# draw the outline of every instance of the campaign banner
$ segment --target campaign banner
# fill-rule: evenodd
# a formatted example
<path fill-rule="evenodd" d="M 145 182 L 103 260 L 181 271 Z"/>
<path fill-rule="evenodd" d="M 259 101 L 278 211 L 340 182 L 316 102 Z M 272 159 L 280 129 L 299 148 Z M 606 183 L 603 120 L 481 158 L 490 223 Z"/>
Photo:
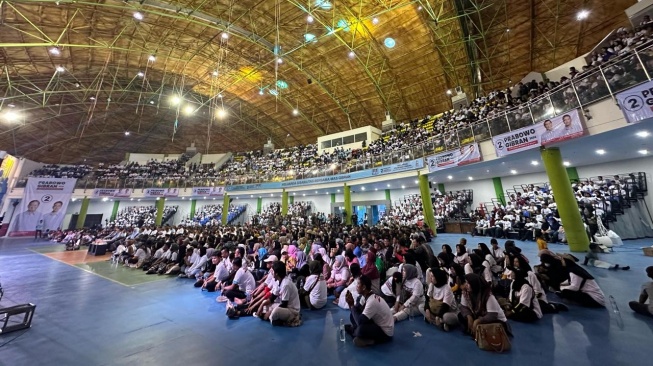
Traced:
<path fill-rule="evenodd" d="M 179 189 L 177 188 L 146 188 L 144 191 L 144 196 L 147 197 L 178 197 L 179 195 Z"/>
<path fill-rule="evenodd" d="M 129 188 L 117 189 L 108 189 L 98 188 L 93 190 L 92 197 L 97 198 L 105 197 L 126 198 L 130 197 L 133 190 Z"/>
<path fill-rule="evenodd" d="M 217 187 L 193 187 L 192 191 L 192 195 L 195 196 L 224 196 L 225 191 L 225 187 L 223 186 L 219 186 Z"/>
<path fill-rule="evenodd" d="M 635 123 L 649 118 L 653 118 L 653 81 L 648 81 L 648 82 L 627 90 L 616 95 L 617 101 L 628 123 Z"/>
<path fill-rule="evenodd" d="M 563 115 L 547 119 L 534 125 L 514 130 L 497 136 L 493 136 L 492 140 L 498 157 L 509 155 L 542 146 L 583 136 L 584 130 L 578 110 L 572 110 Z"/>
<path fill-rule="evenodd" d="M 75 189 L 76 179 L 72 178 L 39 178 L 29 177 L 24 191 L 23 198 L 17 207 L 9 225 L 8 232 L 10 237 L 31 236 L 35 235 L 37 228 L 43 233 L 61 228 L 65 213 L 69 202 Z"/>
<path fill-rule="evenodd" d="M 433 172 L 449 168 L 461 166 L 481 161 L 481 156 L 479 147 L 477 143 L 462 146 L 458 149 L 430 156 L 425 159 L 430 172 Z"/>
<path fill-rule="evenodd" d="M 377 168 L 373 168 L 371 174 L 373 176 L 385 174 L 389 174 L 401 172 L 411 170 L 415 170 L 424 168 L 424 159 L 420 158 L 421 159 L 417 159 L 400 163 L 393 164 Z"/>

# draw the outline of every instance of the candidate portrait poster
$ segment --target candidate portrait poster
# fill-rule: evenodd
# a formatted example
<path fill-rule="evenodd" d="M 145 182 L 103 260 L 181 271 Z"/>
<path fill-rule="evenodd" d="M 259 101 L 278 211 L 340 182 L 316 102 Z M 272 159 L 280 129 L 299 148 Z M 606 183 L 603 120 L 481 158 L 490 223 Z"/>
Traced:
<path fill-rule="evenodd" d="M 61 228 L 62 224 L 68 204 L 71 198 L 75 187 L 76 179 L 66 178 L 36 178 L 30 177 L 24 190 L 23 198 L 17 207 L 9 225 L 8 233 L 9 237 L 34 236 L 38 224 L 42 229 L 43 233 Z"/>
<path fill-rule="evenodd" d="M 130 198 L 132 191 L 132 189 L 128 188 L 116 189 L 112 189 L 98 188 L 93 190 L 92 197 L 97 198 L 109 197 L 114 198 Z"/>
<path fill-rule="evenodd" d="M 426 159 L 429 171 L 432 172 L 465 165 L 475 163 L 481 161 L 481 156 L 479 147 L 477 143 L 462 146 L 458 149 L 448 151 L 427 157 Z"/>
<path fill-rule="evenodd" d="M 179 195 L 179 188 L 146 188 L 144 191 L 144 196 L 147 197 L 178 197 Z"/>
<path fill-rule="evenodd" d="M 192 190 L 192 195 L 195 196 L 210 196 L 214 197 L 219 196 L 224 196 L 226 187 L 222 186 L 217 186 L 215 187 L 193 187 Z"/>
<path fill-rule="evenodd" d="M 541 146 L 544 146 L 558 142 L 576 138 L 583 136 L 584 130 L 578 110 L 572 110 L 562 115 L 546 119 L 530 126 L 514 130 L 510 132 L 495 136 L 492 139 L 498 157 L 509 155 Z"/>
<path fill-rule="evenodd" d="M 653 118 L 653 80 L 645 83 L 617 94 L 616 99 L 628 123 L 635 123 L 649 118 Z"/>

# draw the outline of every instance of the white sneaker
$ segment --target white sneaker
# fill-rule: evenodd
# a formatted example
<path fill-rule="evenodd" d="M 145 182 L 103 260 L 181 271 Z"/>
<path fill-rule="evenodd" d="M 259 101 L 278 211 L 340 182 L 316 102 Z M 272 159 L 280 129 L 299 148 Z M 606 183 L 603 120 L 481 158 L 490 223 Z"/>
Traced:
<path fill-rule="evenodd" d="M 227 302 L 228 300 L 229 299 L 225 296 L 220 296 L 216 298 L 216 301 L 220 303 Z"/>

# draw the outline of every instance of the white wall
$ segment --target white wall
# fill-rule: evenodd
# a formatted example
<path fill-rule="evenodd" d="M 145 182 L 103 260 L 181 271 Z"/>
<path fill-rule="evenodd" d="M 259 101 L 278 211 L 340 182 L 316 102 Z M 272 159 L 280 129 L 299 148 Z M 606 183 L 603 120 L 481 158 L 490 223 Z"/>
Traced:
<path fill-rule="evenodd" d="M 578 72 L 582 72 L 582 67 L 588 63 L 585 58 L 587 54 L 583 55 L 544 73 L 549 80 L 558 82 L 564 76 L 570 78 L 569 72 L 571 67 L 575 67 Z"/>
<path fill-rule="evenodd" d="M 222 157 L 226 155 L 227 154 L 203 154 L 201 158 L 201 163 L 204 164 L 214 164 L 218 162 Z"/>
<path fill-rule="evenodd" d="M 130 153 L 129 156 L 129 161 L 132 162 L 136 162 L 140 164 L 142 164 L 146 163 L 152 159 L 158 160 L 159 161 L 163 161 L 165 157 L 165 154 L 148 154 Z"/>
<path fill-rule="evenodd" d="M 473 197 L 472 210 L 484 202 L 490 202 L 492 198 L 496 198 L 496 195 L 492 179 L 483 179 L 481 180 L 477 180 L 464 182 L 450 183 L 444 182 L 446 192 L 464 190 L 473 190 Z"/>
<path fill-rule="evenodd" d="M 21 158 L 17 163 L 17 164 L 21 164 L 20 169 L 21 170 L 17 172 L 19 178 L 27 177 L 28 174 L 32 172 L 32 171 L 41 167 L 45 165 L 44 163 L 35 162 L 28 159 Z"/>

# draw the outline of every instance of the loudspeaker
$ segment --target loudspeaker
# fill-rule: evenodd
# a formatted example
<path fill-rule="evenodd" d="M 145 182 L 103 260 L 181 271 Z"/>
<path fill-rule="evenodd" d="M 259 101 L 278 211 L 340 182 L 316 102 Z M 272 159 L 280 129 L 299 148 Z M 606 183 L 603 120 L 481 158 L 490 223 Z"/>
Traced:
<path fill-rule="evenodd" d="M 310 79 L 307 79 L 307 82 L 309 85 L 312 84 L 312 79 L 308 78 Z"/>

